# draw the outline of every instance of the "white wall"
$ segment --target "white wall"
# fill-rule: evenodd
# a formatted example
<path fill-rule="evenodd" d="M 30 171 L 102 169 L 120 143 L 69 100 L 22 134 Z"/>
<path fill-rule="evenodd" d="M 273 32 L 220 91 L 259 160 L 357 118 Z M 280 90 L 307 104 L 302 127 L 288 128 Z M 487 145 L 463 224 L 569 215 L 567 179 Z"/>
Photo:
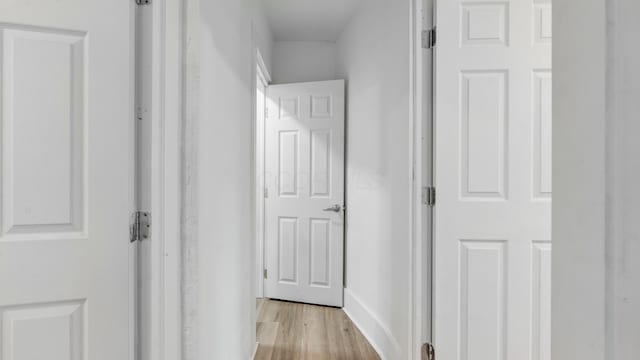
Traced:
<path fill-rule="evenodd" d="M 409 350 L 410 266 L 410 197 L 411 185 L 409 160 L 411 151 L 409 94 L 410 88 L 410 1 L 371 0 L 359 10 L 338 41 L 338 76 L 347 79 L 348 94 L 347 131 L 347 185 L 346 276 L 345 309 L 385 359 L 407 359 Z"/>
<path fill-rule="evenodd" d="M 609 47 L 607 100 L 608 104 L 607 122 L 608 126 L 607 149 L 608 153 L 607 160 L 608 172 L 607 187 L 609 196 L 607 210 L 607 277 L 608 291 L 607 296 L 609 327 L 607 334 L 607 350 L 606 359 L 627 360 L 640 359 L 640 178 L 640 48 L 637 43 L 640 38 L 640 2 L 636 0 L 609 0 L 608 11 L 610 24 L 608 38 Z"/>
<path fill-rule="evenodd" d="M 640 50 L 636 44 L 640 32 L 640 3 L 636 0 L 565 0 L 554 2 L 554 42 L 553 46 L 554 90 L 554 158 L 553 181 L 554 192 L 553 223 L 552 359 L 611 360 L 630 360 L 640 358 L 640 216 L 640 120 Z"/>
<path fill-rule="evenodd" d="M 274 84 L 279 84 L 299 82 L 331 80 L 336 80 L 336 46 L 334 42 L 316 41 L 276 41 L 274 44 L 273 55 L 273 67 L 272 76 Z"/>
<path fill-rule="evenodd" d="M 252 15 L 253 31 L 253 42 L 259 50 L 262 56 L 266 66 L 270 73 L 273 71 L 273 51 L 275 43 L 273 35 L 267 18 L 265 12 L 264 5 L 264 1 L 256 0 L 245 0 L 253 3 Z"/>
<path fill-rule="evenodd" d="M 553 189 L 554 193 L 553 206 L 552 351 L 552 359 L 565 359 L 604 360 L 605 258 L 605 153 L 605 49 L 592 43 L 605 44 L 605 0 L 568 0 L 554 2 L 553 81 Z"/>
<path fill-rule="evenodd" d="M 263 45 L 262 54 L 269 60 L 269 36 L 262 37 L 252 34 L 252 25 L 258 34 L 268 34 L 256 0 L 188 0 L 186 14 L 186 45 L 187 49 L 185 148 L 184 168 L 183 251 L 184 276 L 183 281 L 184 360 L 249 359 L 255 347 L 255 274 L 252 254 L 256 251 L 250 226 L 252 207 L 250 196 L 251 182 L 251 154 L 252 94 L 255 90 L 252 39 Z"/>

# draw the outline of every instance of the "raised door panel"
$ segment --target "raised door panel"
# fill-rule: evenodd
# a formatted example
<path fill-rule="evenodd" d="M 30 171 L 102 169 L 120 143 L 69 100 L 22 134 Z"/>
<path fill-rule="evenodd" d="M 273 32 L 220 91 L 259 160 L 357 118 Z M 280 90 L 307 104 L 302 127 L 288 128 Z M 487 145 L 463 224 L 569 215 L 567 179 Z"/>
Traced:
<path fill-rule="evenodd" d="M 331 198 L 331 193 L 332 165 L 331 161 L 332 139 L 330 129 L 322 130 L 311 130 L 311 142 L 310 146 L 311 158 L 311 198 Z"/>
<path fill-rule="evenodd" d="M 461 116 L 462 166 L 461 173 L 462 197 L 469 199 L 477 198 L 496 199 L 504 199 L 507 195 L 507 129 L 506 109 L 507 105 L 507 73 L 503 71 L 464 71 L 461 76 Z"/>
<path fill-rule="evenodd" d="M 460 360 L 482 360 L 486 359 L 505 360 L 506 346 L 506 274 L 506 242 L 498 241 L 464 240 L 460 245 L 460 328 Z"/>
<path fill-rule="evenodd" d="M 312 95 L 310 105 L 311 103 L 311 112 L 310 110 L 311 118 L 314 119 L 331 118 L 333 115 L 333 99 L 331 95 Z"/>
<path fill-rule="evenodd" d="M 462 21 L 461 42 L 463 46 L 478 45 L 497 45 L 504 46 L 508 45 L 509 25 L 509 2 L 492 2 L 488 3 L 478 2 L 468 2 L 462 4 Z"/>
<path fill-rule="evenodd" d="M 331 219 L 310 219 L 310 232 L 309 236 L 310 242 L 310 251 L 309 255 L 310 259 L 310 277 L 309 282 L 310 286 L 321 287 L 330 287 L 331 275 Z"/>
<path fill-rule="evenodd" d="M 300 238 L 299 227 L 299 218 L 290 218 L 280 217 L 278 223 L 278 280 L 280 283 L 293 284 L 297 284 L 299 280 L 299 242 Z"/>
<path fill-rule="evenodd" d="M 550 199 L 552 192 L 552 177 L 551 175 L 552 165 L 552 83 L 551 72 L 548 70 L 537 70 L 533 72 L 533 119 L 534 123 L 533 130 L 534 157 L 533 170 L 533 196 L 537 199 Z"/>
<path fill-rule="evenodd" d="M 551 243 L 544 241 L 535 241 L 532 245 L 532 287 L 531 291 L 532 297 L 532 348 L 531 360 L 551 360 Z"/>
<path fill-rule="evenodd" d="M 85 108 L 85 34 L 44 29 L 31 30 L 0 28 L 2 35 L 2 153 L 3 235 L 22 233 L 45 235 L 54 232 L 80 232 L 83 228 L 84 191 L 86 187 L 84 173 L 85 150 L 84 146 Z"/>
<path fill-rule="evenodd" d="M 551 44 L 552 36 L 552 6 L 550 0 L 534 0 L 534 44 Z"/>
<path fill-rule="evenodd" d="M 86 342 L 86 318 L 84 301 L 34 305 L 14 308 L 0 308 L 0 314 L 2 322 L 0 330 L 1 334 L 0 352 L 3 360 L 78 360 L 85 359 Z"/>
<path fill-rule="evenodd" d="M 278 104 L 278 115 L 280 119 L 298 119 L 300 116 L 300 101 L 299 97 L 280 97 Z"/>
<path fill-rule="evenodd" d="M 293 131 L 281 131 L 279 134 L 279 155 L 278 171 L 279 193 L 281 197 L 298 197 L 300 169 L 300 140 L 299 131 L 295 130 Z"/>

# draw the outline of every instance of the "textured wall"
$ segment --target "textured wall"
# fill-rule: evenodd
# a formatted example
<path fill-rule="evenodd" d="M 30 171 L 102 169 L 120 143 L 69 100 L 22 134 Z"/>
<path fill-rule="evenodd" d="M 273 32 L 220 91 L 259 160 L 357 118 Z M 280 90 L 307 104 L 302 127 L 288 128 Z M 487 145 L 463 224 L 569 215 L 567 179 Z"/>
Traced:
<path fill-rule="evenodd" d="M 266 63 L 270 64 L 271 40 L 257 0 L 187 0 L 186 5 L 186 114 L 184 147 L 183 204 L 183 360 L 249 359 L 255 347 L 255 265 L 250 254 L 256 252 L 250 225 L 252 212 L 251 191 L 252 108 L 255 64 L 253 58 L 253 43 L 260 47 Z"/>
<path fill-rule="evenodd" d="M 637 45 L 640 34 L 640 3 L 636 0 L 564 0 L 554 2 L 553 86 L 554 150 L 553 187 L 554 191 L 553 220 L 552 359 L 611 360 L 635 360 L 640 358 L 640 205 L 640 143 L 637 138 L 640 133 L 640 49 Z"/>
<path fill-rule="evenodd" d="M 184 127 L 183 189 L 182 230 L 183 245 L 182 252 L 182 266 L 183 270 L 182 283 L 182 289 L 183 297 L 182 301 L 183 349 L 182 360 L 197 360 L 197 310 L 198 302 L 197 241 L 198 240 L 196 231 L 198 222 L 197 213 L 197 161 L 196 141 L 198 114 L 198 80 L 200 76 L 199 69 L 199 33 L 197 24 L 200 0 L 189 0 L 185 2 L 186 6 L 185 55 L 186 67 L 185 80 L 185 113 L 186 117 Z"/>

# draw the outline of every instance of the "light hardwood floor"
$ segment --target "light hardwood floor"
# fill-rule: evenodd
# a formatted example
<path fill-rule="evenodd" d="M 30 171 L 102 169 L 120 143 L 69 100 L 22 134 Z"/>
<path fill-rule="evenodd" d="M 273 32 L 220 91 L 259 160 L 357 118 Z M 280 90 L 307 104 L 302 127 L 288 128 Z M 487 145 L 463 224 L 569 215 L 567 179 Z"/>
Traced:
<path fill-rule="evenodd" d="M 341 309 L 280 301 L 257 299 L 257 337 L 259 345 L 255 360 L 380 360 L 379 356 L 357 328 Z"/>

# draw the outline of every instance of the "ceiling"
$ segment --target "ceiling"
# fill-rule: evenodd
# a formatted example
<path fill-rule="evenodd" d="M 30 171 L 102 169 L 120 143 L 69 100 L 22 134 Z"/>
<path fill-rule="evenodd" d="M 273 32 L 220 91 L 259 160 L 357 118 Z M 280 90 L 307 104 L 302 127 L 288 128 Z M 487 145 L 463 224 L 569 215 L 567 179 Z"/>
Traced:
<path fill-rule="evenodd" d="M 362 0 L 263 0 L 267 17 L 276 41 L 336 41 Z"/>

